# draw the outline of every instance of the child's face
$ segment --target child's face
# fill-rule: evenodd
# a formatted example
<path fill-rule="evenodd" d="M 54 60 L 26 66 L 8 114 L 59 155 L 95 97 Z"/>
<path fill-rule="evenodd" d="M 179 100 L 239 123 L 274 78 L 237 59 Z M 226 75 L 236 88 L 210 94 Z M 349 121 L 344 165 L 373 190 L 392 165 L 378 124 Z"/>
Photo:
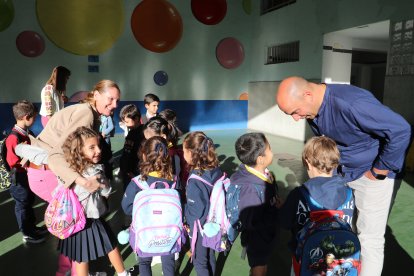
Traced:
<path fill-rule="evenodd" d="M 145 104 L 145 106 L 149 114 L 153 116 L 154 115 L 156 115 L 158 108 L 159 102 L 155 101 L 149 104 Z"/>
<path fill-rule="evenodd" d="M 191 152 L 185 145 L 184 143 L 183 148 L 183 152 L 184 158 L 188 165 L 189 163 L 191 166 L 192 162 L 192 156 Z"/>
<path fill-rule="evenodd" d="M 140 124 L 140 118 L 136 117 L 138 118 L 129 118 L 125 117 L 123 120 L 124 124 L 129 128 L 135 128 L 139 126 Z"/>
<path fill-rule="evenodd" d="M 267 144 L 267 146 L 263 156 L 262 155 L 263 159 L 263 166 L 266 167 L 267 167 L 272 163 L 273 159 L 273 155 L 270 144 Z"/>
<path fill-rule="evenodd" d="M 98 137 L 92 137 L 85 139 L 83 148 L 82 149 L 84 156 L 90 161 L 95 164 L 96 164 L 100 161 L 101 157 L 101 150 L 99 146 L 99 141 Z"/>

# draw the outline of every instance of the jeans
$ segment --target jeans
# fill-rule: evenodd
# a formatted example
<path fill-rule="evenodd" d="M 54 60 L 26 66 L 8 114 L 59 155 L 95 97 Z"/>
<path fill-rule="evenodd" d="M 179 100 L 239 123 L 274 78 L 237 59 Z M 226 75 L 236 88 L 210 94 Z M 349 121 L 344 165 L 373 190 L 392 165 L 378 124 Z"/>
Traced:
<path fill-rule="evenodd" d="M 356 208 L 358 212 L 356 223 L 356 228 L 361 245 L 361 271 L 360 275 L 365 276 L 380 276 L 382 271 L 384 256 L 385 233 L 390 206 L 392 196 L 394 187 L 394 179 L 387 178 L 384 180 L 371 180 L 364 176 L 347 184 L 354 190 L 355 202 Z"/>
<path fill-rule="evenodd" d="M 163 276 L 174 276 L 175 274 L 175 256 L 176 255 L 172 254 L 171 255 L 161 256 L 161 257 Z M 151 267 L 152 257 L 139 257 L 138 259 L 139 271 L 139 275 L 142 276 L 151 276 L 152 272 Z"/>
<path fill-rule="evenodd" d="M 29 187 L 27 173 L 25 172 L 16 172 L 15 176 L 12 180 L 12 184 L 9 189 L 9 191 L 15 202 L 15 214 L 19 229 L 24 235 L 30 235 L 34 234 L 35 226 L 35 220 L 36 220 L 34 212 L 33 207 L 35 196 Z"/>

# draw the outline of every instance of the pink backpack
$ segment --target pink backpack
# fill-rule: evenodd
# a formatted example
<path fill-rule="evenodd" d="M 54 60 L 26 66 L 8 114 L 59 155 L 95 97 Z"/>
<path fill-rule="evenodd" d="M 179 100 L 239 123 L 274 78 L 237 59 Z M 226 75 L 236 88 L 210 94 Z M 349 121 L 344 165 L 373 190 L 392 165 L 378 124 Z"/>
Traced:
<path fill-rule="evenodd" d="M 56 236 L 60 239 L 64 239 L 85 228 L 86 219 L 83 207 L 73 189 L 66 188 L 63 186 L 58 186 L 45 212 L 45 224 L 50 233 Z"/>

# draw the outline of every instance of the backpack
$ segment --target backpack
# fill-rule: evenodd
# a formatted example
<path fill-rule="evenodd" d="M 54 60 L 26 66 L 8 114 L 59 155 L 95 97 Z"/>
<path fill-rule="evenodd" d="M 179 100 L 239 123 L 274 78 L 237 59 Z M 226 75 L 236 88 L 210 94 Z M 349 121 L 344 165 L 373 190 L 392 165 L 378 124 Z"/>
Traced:
<path fill-rule="evenodd" d="M 337 210 L 324 210 L 322 206 L 311 197 L 307 189 L 300 189 L 300 190 L 310 209 L 310 218 L 303 227 L 297 234 L 297 246 L 294 261 L 294 268 L 296 275 L 305 276 L 317 275 L 318 273 L 321 275 L 343 275 L 351 276 L 358 275 L 360 268 L 360 251 L 361 249 L 359 240 L 357 236 L 352 230 L 350 225 L 342 218 L 344 214 L 342 210 L 352 199 L 352 190 L 348 188 L 346 201 Z"/>
<path fill-rule="evenodd" d="M 191 250 L 194 254 L 195 245 L 197 238 L 197 231 L 201 234 L 203 239 L 202 244 L 205 248 L 210 248 L 218 252 L 226 251 L 230 249 L 230 244 L 228 240 L 228 232 L 230 225 L 226 212 L 226 192 L 230 184 L 230 180 L 225 173 L 213 184 L 195 174 L 191 174 L 187 180 L 195 179 L 213 188 L 210 197 L 210 205 L 206 221 L 202 227 L 199 219 L 194 222 Z"/>
<path fill-rule="evenodd" d="M 239 218 L 239 202 L 241 186 L 239 185 L 230 184 L 227 191 L 226 198 L 226 213 L 230 223 L 228 231 L 228 239 L 230 243 L 234 243 L 238 235 L 241 230 L 242 226 L 241 222 Z M 263 203 L 264 200 L 264 193 L 255 185 L 254 185 L 260 198 Z"/>
<path fill-rule="evenodd" d="M 139 257 L 145 257 L 169 255 L 180 251 L 181 247 L 184 242 L 184 235 L 182 219 L 182 208 L 179 193 L 175 188 L 176 182 L 170 189 L 168 183 L 158 181 L 153 183 L 149 186 L 147 182 L 143 180 L 138 176 L 132 179 L 142 191 L 138 192 L 134 199 L 129 241 L 133 251 L 137 253 Z M 155 187 L 158 182 L 164 185 L 164 189 L 156 189 Z"/>
<path fill-rule="evenodd" d="M 17 132 L 12 130 L 5 138 L 0 141 L 0 156 L 1 154 L 0 161 L 0 190 L 3 190 L 9 188 L 11 184 L 11 180 L 14 175 L 15 171 L 15 169 L 11 169 L 6 159 L 7 155 L 6 140 L 9 136 L 10 135 L 14 135 L 18 138 L 18 143 L 21 143 L 20 136 Z"/>

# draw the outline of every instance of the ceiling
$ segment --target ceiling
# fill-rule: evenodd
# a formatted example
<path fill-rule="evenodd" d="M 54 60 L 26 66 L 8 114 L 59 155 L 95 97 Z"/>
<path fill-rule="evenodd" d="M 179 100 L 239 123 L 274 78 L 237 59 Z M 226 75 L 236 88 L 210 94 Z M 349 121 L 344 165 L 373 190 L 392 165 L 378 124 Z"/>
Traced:
<path fill-rule="evenodd" d="M 389 35 L 390 21 L 388 20 L 386 21 L 385 21 L 369 24 L 364 25 L 347 29 L 346 29 L 336 32 L 342 35 L 354 38 L 365 39 L 379 41 L 383 41 L 385 42 L 389 40 Z"/>

